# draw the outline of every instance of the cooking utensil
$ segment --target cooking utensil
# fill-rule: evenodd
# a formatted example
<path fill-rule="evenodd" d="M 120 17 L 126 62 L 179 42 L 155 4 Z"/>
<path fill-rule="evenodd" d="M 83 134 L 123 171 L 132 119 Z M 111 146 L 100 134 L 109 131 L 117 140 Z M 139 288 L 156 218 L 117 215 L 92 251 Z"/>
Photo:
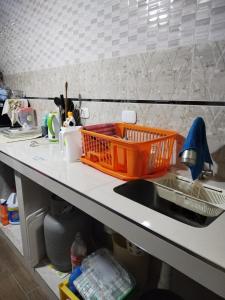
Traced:
<path fill-rule="evenodd" d="M 65 106 L 64 101 L 63 95 L 60 95 L 60 98 L 56 97 L 54 98 L 54 102 L 59 109 L 60 119 L 60 126 L 64 125 L 63 124 L 64 118 L 64 110 Z"/>
<path fill-rule="evenodd" d="M 68 87 L 68 83 L 66 80 L 65 85 L 65 97 L 64 101 L 65 105 L 65 119 L 67 117 L 68 107 L 68 99 L 67 95 Z"/>

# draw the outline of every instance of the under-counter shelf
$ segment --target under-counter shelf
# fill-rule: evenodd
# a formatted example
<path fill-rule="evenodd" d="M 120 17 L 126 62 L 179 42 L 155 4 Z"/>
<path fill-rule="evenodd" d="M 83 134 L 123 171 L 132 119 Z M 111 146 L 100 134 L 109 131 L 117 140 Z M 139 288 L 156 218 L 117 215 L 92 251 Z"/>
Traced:
<path fill-rule="evenodd" d="M 59 294 L 59 284 L 69 277 L 69 274 L 65 273 L 62 273 L 54 269 L 48 261 L 43 261 L 34 269 L 39 275 L 46 283 L 48 286 L 58 298 L 60 297 Z"/>
<path fill-rule="evenodd" d="M 0 228 L 3 233 L 12 243 L 18 250 L 23 256 L 22 236 L 21 235 L 21 227 L 18 223 L 18 225 L 7 224 L 9 225 L 3 226 L 1 223 Z"/>

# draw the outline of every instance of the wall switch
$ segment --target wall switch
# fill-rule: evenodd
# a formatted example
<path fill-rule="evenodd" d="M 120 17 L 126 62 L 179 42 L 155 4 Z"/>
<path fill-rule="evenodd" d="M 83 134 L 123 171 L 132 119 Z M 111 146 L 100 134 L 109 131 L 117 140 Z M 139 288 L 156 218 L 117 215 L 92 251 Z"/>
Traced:
<path fill-rule="evenodd" d="M 122 111 L 122 122 L 128 123 L 135 124 L 137 120 L 137 116 L 136 111 L 127 110 L 123 110 L 125 111 Z"/>
<path fill-rule="evenodd" d="M 80 117 L 84 119 L 88 119 L 90 116 L 88 107 L 82 107 L 80 110 Z"/>

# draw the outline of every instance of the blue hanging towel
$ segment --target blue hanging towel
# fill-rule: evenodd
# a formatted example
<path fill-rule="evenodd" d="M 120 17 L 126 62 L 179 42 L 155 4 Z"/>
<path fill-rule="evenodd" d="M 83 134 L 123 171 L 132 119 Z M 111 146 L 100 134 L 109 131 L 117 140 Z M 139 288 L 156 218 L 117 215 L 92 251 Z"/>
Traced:
<path fill-rule="evenodd" d="M 193 181 L 194 180 L 198 178 L 202 171 L 205 163 L 213 164 L 209 150 L 206 135 L 206 131 L 205 124 L 204 120 L 200 117 L 197 117 L 194 121 L 190 129 L 182 150 L 179 154 L 180 157 L 184 151 L 187 150 L 195 150 L 197 154 L 197 158 L 196 165 L 190 167 Z"/>

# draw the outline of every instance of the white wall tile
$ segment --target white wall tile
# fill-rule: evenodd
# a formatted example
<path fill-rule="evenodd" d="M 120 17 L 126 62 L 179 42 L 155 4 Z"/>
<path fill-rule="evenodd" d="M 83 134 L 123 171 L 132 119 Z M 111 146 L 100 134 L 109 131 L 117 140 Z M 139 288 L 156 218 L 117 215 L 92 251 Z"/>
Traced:
<path fill-rule="evenodd" d="M 51 1 L 39 0 L 35 1 L 23 0 L 10 0 L 6 1 L 0 0 L 0 58 L 0 67 L 7 74 L 11 74 L 52 68 L 82 62 L 87 62 L 109 57 L 116 56 L 124 56 L 141 53 L 154 49 L 167 48 L 212 41 L 225 40 L 225 0 L 219 0 L 111 0 L 89 0 L 83 1 L 79 0 L 73 1 L 59 0 Z M 118 43 L 112 42 L 116 40 L 120 41 Z"/>

